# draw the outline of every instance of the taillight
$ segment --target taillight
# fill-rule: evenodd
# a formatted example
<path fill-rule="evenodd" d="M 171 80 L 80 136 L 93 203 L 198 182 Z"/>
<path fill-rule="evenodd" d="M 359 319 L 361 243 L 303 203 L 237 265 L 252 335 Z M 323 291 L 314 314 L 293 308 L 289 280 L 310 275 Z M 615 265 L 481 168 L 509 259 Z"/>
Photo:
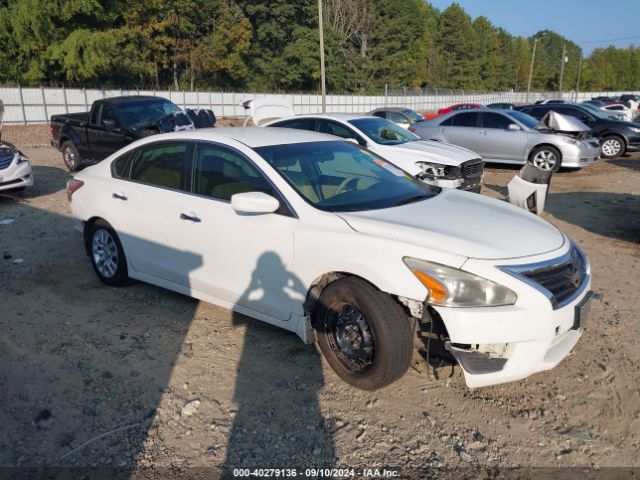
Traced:
<path fill-rule="evenodd" d="M 50 132 L 51 136 L 55 138 L 56 134 L 55 126 L 53 124 L 49 124 L 50 130 Z"/>
<path fill-rule="evenodd" d="M 80 188 L 84 185 L 84 182 L 72 178 L 72 179 L 68 180 L 67 185 L 66 191 L 67 193 L 67 197 L 69 201 L 72 201 L 72 195 Z"/>

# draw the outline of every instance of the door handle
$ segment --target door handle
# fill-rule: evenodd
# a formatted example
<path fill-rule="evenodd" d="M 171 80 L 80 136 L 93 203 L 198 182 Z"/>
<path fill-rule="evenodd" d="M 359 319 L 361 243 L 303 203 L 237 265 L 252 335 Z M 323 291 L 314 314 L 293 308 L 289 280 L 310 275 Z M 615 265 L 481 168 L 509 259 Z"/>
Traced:
<path fill-rule="evenodd" d="M 115 199 L 117 199 L 125 201 L 128 199 L 125 195 L 118 193 L 113 193 L 112 196 Z"/>
<path fill-rule="evenodd" d="M 445 131 L 445 129 L 444 128 L 440 128 L 437 130 L 441 133 L 444 133 Z"/>
<path fill-rule="evenodd" d="M 192 215 L 188 215 L 184 213 L 180 213 L 180 219 L 182 220 L 191 221 L 197 223 L 201 222 L 201 220 L 199 217 Z"/>

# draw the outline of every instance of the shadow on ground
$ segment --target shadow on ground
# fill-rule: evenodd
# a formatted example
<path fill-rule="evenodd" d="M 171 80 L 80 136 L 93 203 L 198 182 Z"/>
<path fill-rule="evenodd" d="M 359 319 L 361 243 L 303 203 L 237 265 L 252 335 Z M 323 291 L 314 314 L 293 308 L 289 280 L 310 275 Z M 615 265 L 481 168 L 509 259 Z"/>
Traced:
<path fill-rule="evenodd" d="M 118 467 L 118 478 L 138 478 L 136 472 L 162 396 L 171 392 L 171 375 L 179 357 L 190 354 L 184 342 L 199 303 L 191 298 L 140 283 L 120 288 L 106 287 L 96 278 L 71 218 L 34 208 L 23 202 L 4 202 L 5 215 L 17 218 L 13 224 L 0 226 L 0 249 L 8 258 L 0 259 L 0 291 L 4 306 L 0 321 L 0 430 L 0 467 L 40 468 L 45 467 Z M 247 325 L 234 395 L 238 408 L 228 446 L 225 467 L 285 467 L 293 465 L 332 466 L 334 459 L 333 442 L 318 404 L 318 392 L 324 384 L 319 354 L 294 336 L 241 315 L 234 315 L 235 322 Z M 246 279 L 247 293 L 261 287 L 265 294 L 286 298 L 285 285 L 297 290 L 302 286 L 274 257 L 256 267 L 253 277 Z M 42 183 L 36 194 L 52 193 L 64 175 L 49 167 L 45 167 L 58 182 Z M 261 284 L 262 268 L 279 270 L 280 283 Z M 199 254 L 180 251 L 181 257 L 192 270 L 203 265 Z M 166 258 L 175 254 L 166 247 L 140 239 L 151 252 L 165 249 Z M 264 342 L 265 338 L 290 335 L 290 347 L 282 349 L 282 341 Z M 50 255 L 29 255 L 33 250 L 42 248 L 44 234 Z M 42 235 L 33 235 L 34 224 L 42 229 Z"/>

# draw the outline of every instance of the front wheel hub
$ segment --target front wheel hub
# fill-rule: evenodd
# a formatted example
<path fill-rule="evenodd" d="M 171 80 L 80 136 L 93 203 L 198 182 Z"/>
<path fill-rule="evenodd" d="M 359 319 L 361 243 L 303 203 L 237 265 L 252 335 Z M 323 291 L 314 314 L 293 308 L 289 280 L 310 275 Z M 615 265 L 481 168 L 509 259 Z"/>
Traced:
<path fill-rule="evenodd" d="M 329 321 L 327 326 L 330 331 L 329 340 L 330 345 L 336 357 L 344 367 L 353 373 L 363 373 L 372 366 L 374 355 L 374 341 L 371 329 L 364 315 L 357 307 L 347 303 L 339 305 L 332 306 Z"/>

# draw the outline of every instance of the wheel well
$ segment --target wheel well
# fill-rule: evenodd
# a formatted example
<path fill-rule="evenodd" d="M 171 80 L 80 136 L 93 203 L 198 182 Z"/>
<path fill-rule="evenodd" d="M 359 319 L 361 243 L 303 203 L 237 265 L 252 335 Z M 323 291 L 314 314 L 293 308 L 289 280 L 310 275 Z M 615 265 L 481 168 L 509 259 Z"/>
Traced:
<path fill-rule="evenodd" d="M 305 315 L 311 315 L 313 312 L 323 290 L 330 284 L 342 278 L 352 277 L 357 278 L 369 284 L 377 290 L 381 290 L 378 287 L 366 279 L 354 274 L 346 272 L 328 272 L 315 279 L 309 289 L 303 306 Z M 313 323 L 313 317 L 311 319 Z"/>
<path fill-rule="evenodd" d="M 625 137 L 621 134 L 616 132 L 606 132 L 608 133 L 603 133 L 600 138 L 605 139 L 603 138 L 610 137 L 615 137 L 619 138 L 622 142 L 625 149 L 626 149 L 627 145 L 627 141 Z"/>

